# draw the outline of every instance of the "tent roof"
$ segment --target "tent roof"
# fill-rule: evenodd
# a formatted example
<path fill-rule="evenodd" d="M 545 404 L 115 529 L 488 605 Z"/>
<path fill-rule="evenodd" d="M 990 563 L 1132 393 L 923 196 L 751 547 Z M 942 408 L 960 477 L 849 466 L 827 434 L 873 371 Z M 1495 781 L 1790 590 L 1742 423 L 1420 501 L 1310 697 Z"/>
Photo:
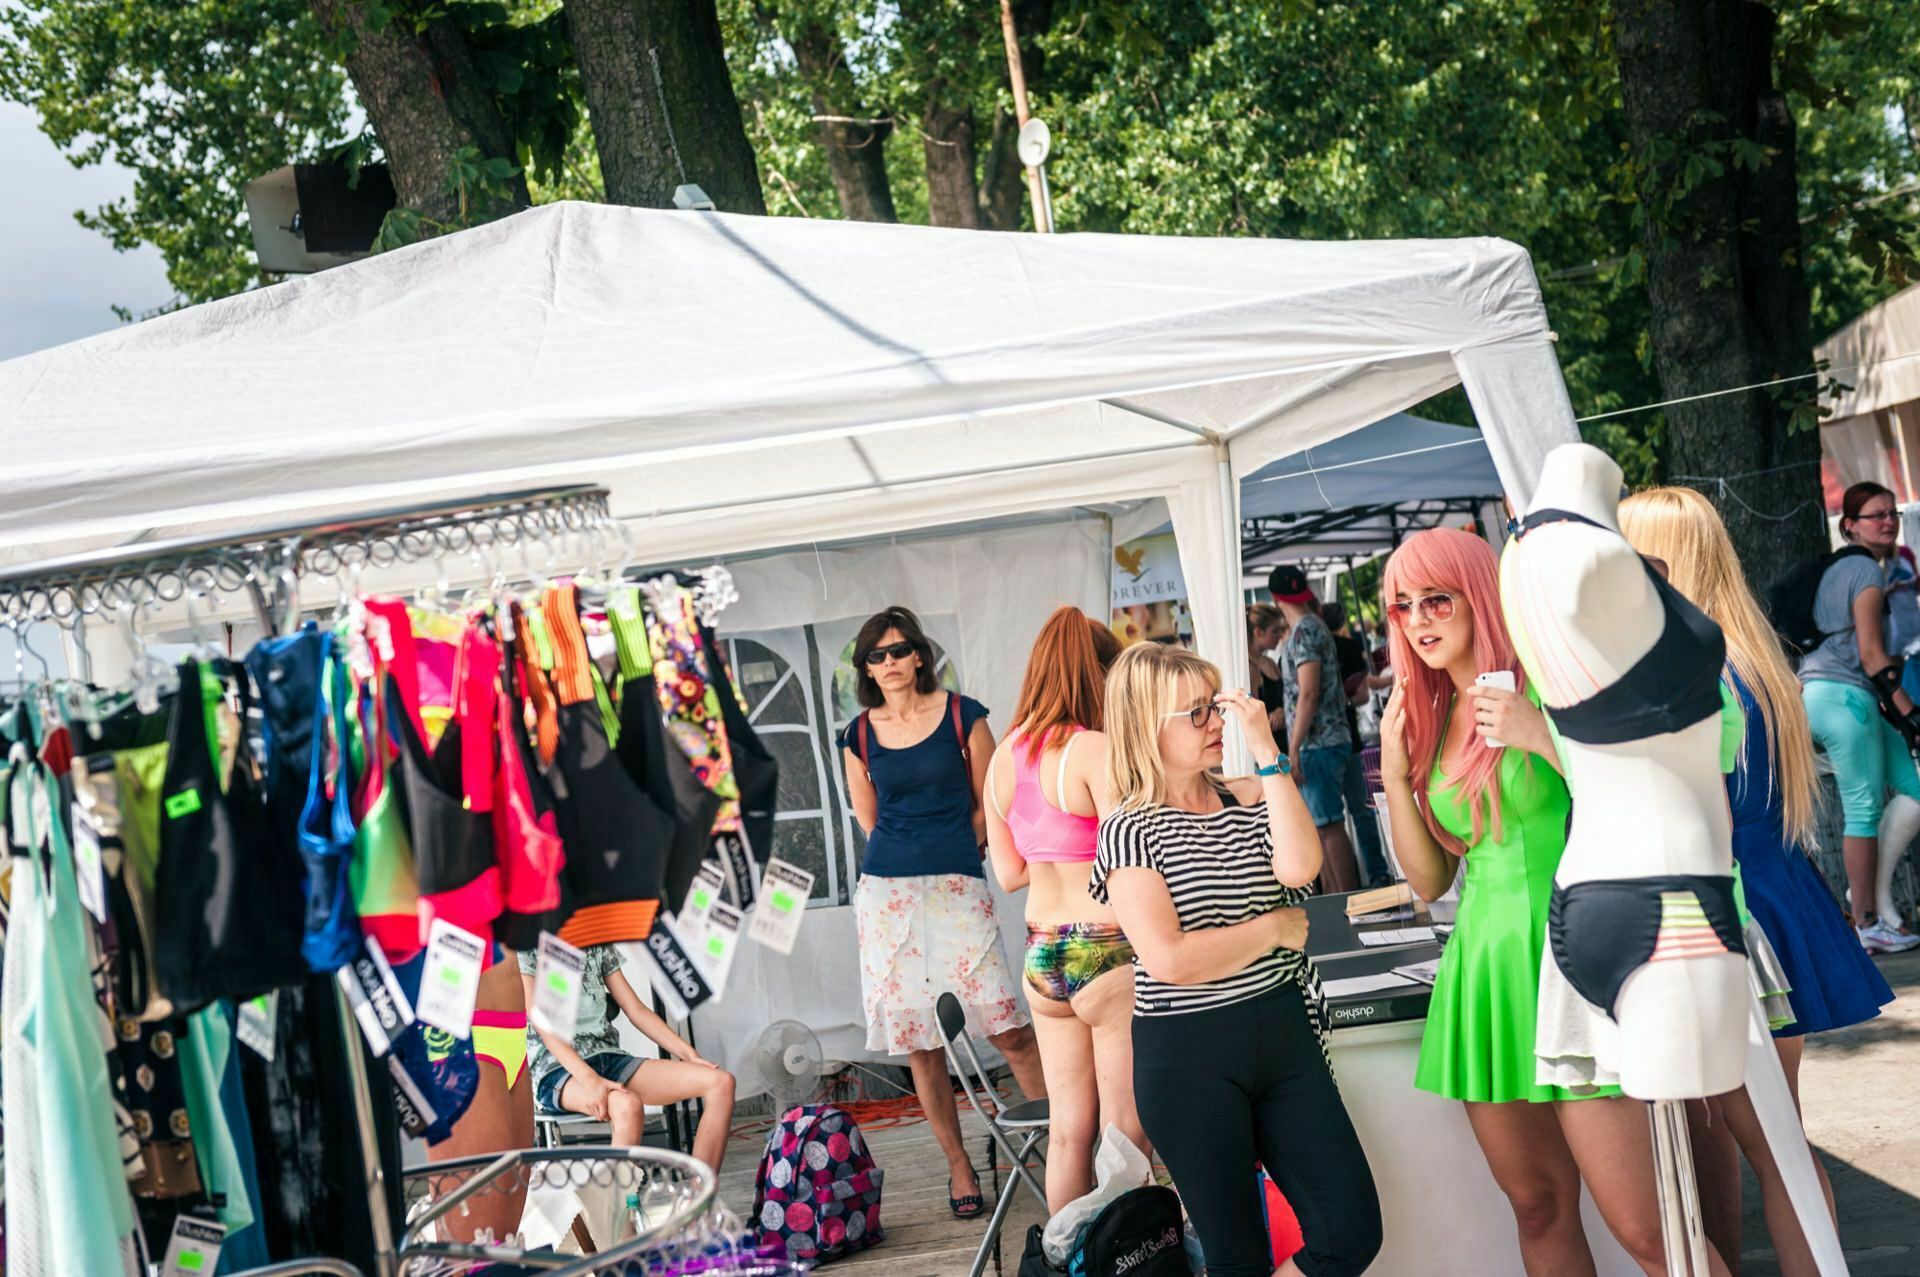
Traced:
<path fill-rule="evenodd" d="M 1835 378 L 1850 388 L 1830 403 L 1832 410 L 1826 424 L 1838 424 L 1920 398 L 1920 285 L 1911 286 L 1881 302 L 1832 334 L 1815 349 L 1815 360 L 1826 360 Z"/>
<path fill-rule="evenodd" d="M 0 417 L 9 463 L 0 470 L 0 544 L 15 561 L 152 535 L 196 533 L 570 480 L 609 485 L 615 514 L 637 520 L 649 552 L 727 552 L 1100 499 L 1150 495 L 1208 475 L 1221 450 L 1242 473 L 1467 380 L 1484 422 L 1487 397 L 1518 385 L 1489 429 L 1509 476 L 1526 476 L 1548 448 L 1571 435 L 1532 268 L 1522 249 L 1497 239 L 1332 243 L 1091 235 L 1047 236 L 560 204 L 0 364 Z"/>

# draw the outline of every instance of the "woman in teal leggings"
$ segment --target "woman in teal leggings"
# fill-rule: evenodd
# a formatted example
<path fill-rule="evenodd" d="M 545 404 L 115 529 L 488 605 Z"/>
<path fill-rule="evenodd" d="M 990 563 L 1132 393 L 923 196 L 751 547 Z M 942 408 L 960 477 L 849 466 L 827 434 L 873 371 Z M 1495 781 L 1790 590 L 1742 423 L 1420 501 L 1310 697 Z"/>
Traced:
<path fill-rule="evenodd" d="M 1841 797 L 1844 820 L 1844 853 L 1850 888 L 1850 904 L 1861 943 L 1871 952 L 1896 952 L 1920 945 L 1920 938 L 1900 932 L 1898 918 L 1881 916 L 1880 863 L 1883 851 L 1890 869 L 1920 826 L 1920 778 L 1903 737 L 1880 713 L 1872 679 L 1897 663 L 1887 652 L 1884 572 L 1898 539 L 1898 515 L 1893 493 L 1879 485 L 1863 481 L 1845 492 L 1840 529 L 1844 538 L 1870 553 L 1840 557 L 1826 570 L 1815 596 L 1814 620 L 1827 637 L 1803 658 L 1799 673 L 1812 733 L 1832 764 Z M 1893 692 L 1896 709 L 1910 714 L 1914 707 L 1903 691 Z"/>

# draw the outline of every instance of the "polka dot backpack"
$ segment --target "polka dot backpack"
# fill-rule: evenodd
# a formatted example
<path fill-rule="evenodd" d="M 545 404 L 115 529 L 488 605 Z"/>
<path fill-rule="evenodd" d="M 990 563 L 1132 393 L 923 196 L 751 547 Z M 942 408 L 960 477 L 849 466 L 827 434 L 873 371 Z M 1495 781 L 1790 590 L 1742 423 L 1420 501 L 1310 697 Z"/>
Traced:
<path fill-rule="evenodd" d="M 856 1122 L 841 1109 L 828 1105 L 802 1105 L 787 1111 L 770 1134 L 757 1174 L 753 1219 L 762 1243 L 783 1243 L 790 1260 L 812 1265 L 854 1254 L 881 1241 L 880 1207 L 883 1172 L 876 1166 Z"/>

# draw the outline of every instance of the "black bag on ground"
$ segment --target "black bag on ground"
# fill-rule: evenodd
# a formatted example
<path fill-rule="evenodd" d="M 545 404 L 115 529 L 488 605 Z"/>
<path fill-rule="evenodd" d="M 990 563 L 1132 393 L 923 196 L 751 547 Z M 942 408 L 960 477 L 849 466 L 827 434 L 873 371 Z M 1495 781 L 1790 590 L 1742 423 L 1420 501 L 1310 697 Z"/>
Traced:
<path fill-rule="evenodd" d="M 1183 1244 L 1183 1219 L 1178 1197 L 1171 1189 L 1154 1184 L 1127 1192 L 1106 1205 L 1083 1230 L 1069 1258 L 1068 1271 L 1072 1277 L 1193 1277 Z M 1023 1258 L 1021 1277 L 1025 1277 L 1026 1264 Z"/>
<path fill-rule="evenodd" d="M 1828 569 L 1845 557 L 1871 554 L 1865 547 L 1849 545 L 1822 556 L 1800 562 L 1767 589 L 1766 602 L 1769 618 L 1791 662 L 1797 664 L 1798 660 L 1830 637 L 1830 632 L 1821 629 L 1814 617 L 1815 603 L 1820 585 Z"/>
<path fill-rule="evenodd" d="M 1037 1224 L 1029 1227 L 1026 1237 L 1024 1250 L 1017 1271 L 1017 1277 L 1061 1277 L 1068 1270 L 1054 1267 L 1046 1258 L 1043 1243 L 1043 1226 Z"/>

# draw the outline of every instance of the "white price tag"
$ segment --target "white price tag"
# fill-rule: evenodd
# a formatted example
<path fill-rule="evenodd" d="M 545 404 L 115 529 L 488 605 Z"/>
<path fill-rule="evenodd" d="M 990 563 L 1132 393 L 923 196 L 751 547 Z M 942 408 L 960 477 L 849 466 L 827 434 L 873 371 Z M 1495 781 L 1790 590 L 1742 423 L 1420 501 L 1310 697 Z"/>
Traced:
<path fill-rule="evenodd" d="M 684 936 L 696 937 L 703 933 L 707 918 L 714 904 L 721 899 L 725 883 L 725 875 L 719 862 L 707 859 L 700 867 L 679 912 L 675 916 L 675 924 Z"/>
<path fill-rule="evenodd" d="M 278 990 L 274 990 L 242 1003 L 238 1006 L 237 1035 L 242 1043 L 270 1062 L 274 1060 L 276 1052 Z"/>
<path fill-rule="evenodd" d="M 161 1269 L 161 1277 L 210 1277 L 217 1270 L 219 1255 L 224 1241 L 225 1227 L 218 1222 L 181 1215 L 176 1220 Z"/>
<path fill-rule="evenodd" d="M 746 932 L 752 939 L 786 956 L 792 953 L 802 923 L 814 880 L 812 873 L 779 859 L 771 859 L 762 873 L 761 889 Z"/>
<path fill-rule="evenodd" d="M 722 901 L 715 901 L 711 907 L 703 933 L 693 944 L 693 955 L 701 967 L 713 992 L 713 1000 L 719 1002 L 722 998 L 745 924 L 745 918 L 739 911 Z"/>
<path fill-rule="evenodd" d="M 391 1049 L 392 1039 L 414 1019 L 413 1010 L 398 982 L 379 942 L 369 935 L 360 953 L 338 971 L 337 977 L 375 1056 L 384 1056 Z"/>
<path fill-rule="evenodd" d="M 108 919 L 100 837 L 91 817 L 82 804 L 76 801 L 71 805 L 74 865 L 79 899 L 88 912 L 99 922 L 104 923 Z"/>
<path fill-rule="evenodd" d="M 470 1035 L 481 970 L 487 946 L 481 938 L 438 917 L 430 924 L 424 969 L 415 1016 L 424 1023 L 436 1026 L 464 1040 Z"/>
<path fill-rule="evenodd" d="M 581 950 L 544 931 L 539 938 L 534 984 L 534 998 L 530 1013 L 536 1027 L 562 1038 L 571 1039 L 577 1026 L 584 968 L 584 956 Z"/>

